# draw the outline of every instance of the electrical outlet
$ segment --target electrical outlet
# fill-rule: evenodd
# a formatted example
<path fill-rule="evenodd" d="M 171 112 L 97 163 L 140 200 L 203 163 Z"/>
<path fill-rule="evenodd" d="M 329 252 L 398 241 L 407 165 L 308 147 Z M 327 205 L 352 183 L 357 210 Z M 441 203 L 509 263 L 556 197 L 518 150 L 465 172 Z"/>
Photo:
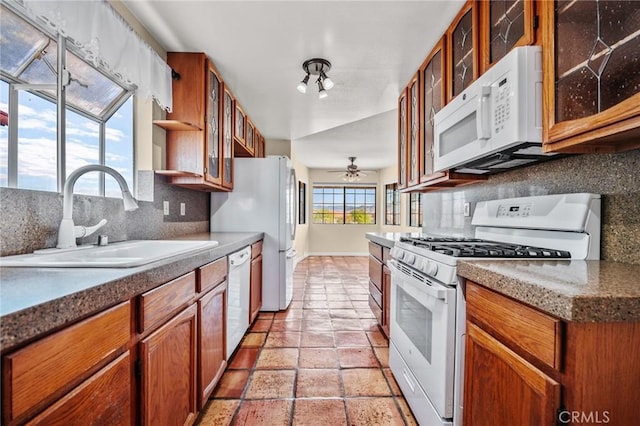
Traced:
<path fill-rule="evenodd" d="M 166 216 L 170 215 L 169 214 L 169 201 L 163 201 L 163 214 Z"/>
<path fill-rule="evenodd" d="M 470 204 L 469 202 L 465 202 L 464 205 L 464 217 L 469 217 L 470 215 Z"/>
<path fill-rule="evenodd" d="M 185 203 L 180 203 L 180 215 L 183 216 L 186 214 L 186 207 Z"/>

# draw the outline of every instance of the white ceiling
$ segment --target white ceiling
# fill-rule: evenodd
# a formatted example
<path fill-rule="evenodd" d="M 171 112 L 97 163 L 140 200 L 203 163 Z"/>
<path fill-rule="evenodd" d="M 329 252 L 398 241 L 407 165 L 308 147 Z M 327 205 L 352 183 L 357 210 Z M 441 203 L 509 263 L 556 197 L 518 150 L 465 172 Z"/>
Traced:
<path fill-rule="evenodd" d="M 398 95 L 461 7 L 465 0 L 433 1 L 251 1 L 237 0 L 233 1 L 123 0 L 126 6 L 167 51 L 183 51 L 206 52 L 213 61 L 237 99 L 266 138 L 291 140 L 296 157 L 309 168 L 333 168 L 347 166 L 347 156 L 355 156 L 360 168 L 379 169 L 396 162 L 396 107 Z M 332 68 L 329 75 L 335 84 L 327 99 L 318 99 L 316 86 L 311 78 L 306 95 L 294 89 L 304 75 L 301 67 L 303 60 L 320 56 L 332 62 Z"/>

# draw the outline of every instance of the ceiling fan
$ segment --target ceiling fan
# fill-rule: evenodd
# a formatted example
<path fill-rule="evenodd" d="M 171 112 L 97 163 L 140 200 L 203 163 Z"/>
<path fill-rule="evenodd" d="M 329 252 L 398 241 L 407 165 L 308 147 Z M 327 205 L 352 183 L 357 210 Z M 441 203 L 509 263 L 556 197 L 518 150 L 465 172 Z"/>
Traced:
<path fill-rule="evenodd" d="M 355 163 L 356 157 L 348 157 L 350 162 L 344 170 L 328 170 L 329 173 L 339 173 L 343 175 L 343 180 L 350 182 L 352 182 L 360 180 L 360 177 L 363 177 L 367 176 L 367 173 L 377 173 L 373 170 L 360 170 Z"/>

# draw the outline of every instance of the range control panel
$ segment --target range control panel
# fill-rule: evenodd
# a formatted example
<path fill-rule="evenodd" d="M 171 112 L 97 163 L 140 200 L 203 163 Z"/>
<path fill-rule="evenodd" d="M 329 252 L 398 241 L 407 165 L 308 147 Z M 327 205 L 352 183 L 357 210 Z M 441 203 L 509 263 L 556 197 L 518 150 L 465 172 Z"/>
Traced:
<path fill-rule="evenodd" d="M 497 212 L 497 217 L 527 217 L 531 214 L 532 203 L 524 204 L 512 205 L 514 204 L 506 205 L 499 205 Z"/>

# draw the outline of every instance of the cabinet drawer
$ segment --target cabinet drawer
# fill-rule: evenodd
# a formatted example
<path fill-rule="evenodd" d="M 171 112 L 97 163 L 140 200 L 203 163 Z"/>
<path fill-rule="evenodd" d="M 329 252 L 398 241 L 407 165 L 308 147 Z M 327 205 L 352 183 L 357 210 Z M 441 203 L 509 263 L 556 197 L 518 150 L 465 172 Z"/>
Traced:
<path fill-rule="evenodd" d="M 378 305 L 381 308 L 383 304 L 382 299 L 382 294 L 381 290 L 376 287 L 372 282 L 369 282 L 369 287 L 370 295 L 375 301 Z"/>
<path fill-rule="evenodd" d="M 88 372 L 94 371 L 97 366 L 104 363 L 127 345 L 131 337 L 131 309 L 129 301 L 119 305 L 35 342 L 24 348 L 4 357 L 2 364 L 2 374 L 3 380 L 2 399 L 3 423 L 8 423 L 32 409 L 60 396 L 84 379 Z"/>
<path fill-rule="evenodd" d="M 369 277 L 371 282 L 381 291 L 382 287 L 382 268 L 383 266 L 381 262 L 376 259 L 372 256 L 369 256 Z"/>
<path fill-rule="evenodd" d="M 379 324 L 382 324 L 382 310 L 380 307 L 376 302 L 370 294 L 368 300 L 371 309 Z"/>
<path fill-rule="evenodd" d="M 383 260 L 382 250 L 382 246 L 372 242 L 368 242 L 369 249 L 369 253 L 378 260 L 381 261 Z"/>
<path fill-rule="evenodd" d="M 467 318 L 480 325 L 502 340 L 509 346 L 519 348 L 527 354 L 537 359 L 541 362 L 555 369 L 560 369 L 561 345 L 561 321 L 530 307 L 467 280 L 466 292 L 467 308 Z"/>
<path fill-rule="evenodd" d="M 386 266 L 387 262 L 391 259 L 390 251 L 390 248 L 386 247 L 383 247 L 382 250 L 382 261 Z"/>
<path fill-rule="evenodd" d="M 131 386 L 132 372 L 129 352 L 127 352 L 95 374 L 63 398 L 27 424 L 32 425 L 113 425 L 132 425 L 131 410 Z"/>
<path fill-rule="evenodd" d="M 262 252 L 263 241 L 262 240 L 252 244 L 251 249 L 251 255 L 252 259 L 254 259 L 259 256 Z"/>
<path fill-rule="evenodd" d="M 191 272 L 141 295 L 140 300 L 140 333 L 157 326 L 177 312 L 195 298 L 196 290 L 196 285 L 195 272 Z"/>
<path fill-rule="evenodd" d="M 215 261 L 203 266 L 198 269 L 198 292 L 203 293 L 216 286 L 225 280 L 228 271 L 227 258 L 226 256 Z"/>

